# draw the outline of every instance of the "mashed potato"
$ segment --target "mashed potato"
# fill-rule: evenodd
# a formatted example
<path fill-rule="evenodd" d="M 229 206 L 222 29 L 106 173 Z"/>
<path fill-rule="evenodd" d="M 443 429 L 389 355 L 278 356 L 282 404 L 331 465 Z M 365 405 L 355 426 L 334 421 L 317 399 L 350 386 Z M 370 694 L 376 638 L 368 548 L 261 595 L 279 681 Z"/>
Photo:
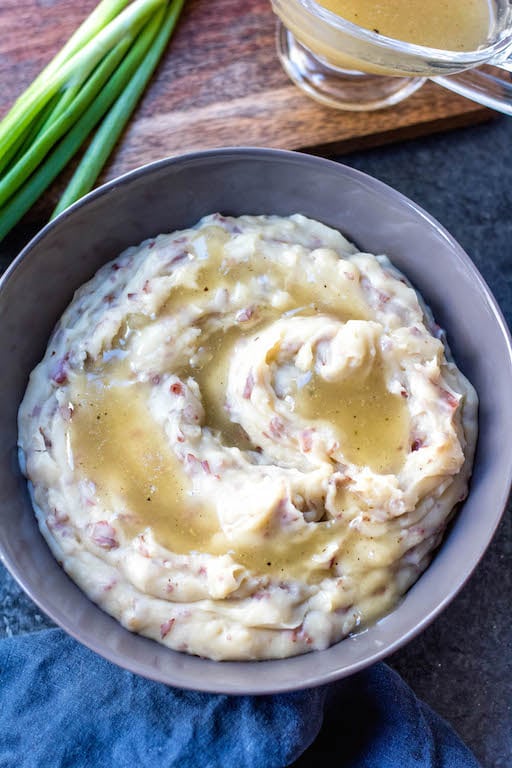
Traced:
<path fill-rule="evenodd" d="M 191 229 L 157 237 L 121 254 L 78 291 L 54 331 L 44 358 L 32 374 L 19 414 L 19 445 L 40 528 L 58 561 L 89 597 L 128 628 L 175 649 L 216 659 L 256 659 L 283 657 L 324 648 L 389 612 L 428 564 L 456 504 L 466 496 L 475 444 L 477 399 L 474 390 L 447 355 L 440 332 L 412 288 L 384 257 L 358 252 L 340 233 L 302 216 L 226 218 L 217 214 L 204 219 Z"/>

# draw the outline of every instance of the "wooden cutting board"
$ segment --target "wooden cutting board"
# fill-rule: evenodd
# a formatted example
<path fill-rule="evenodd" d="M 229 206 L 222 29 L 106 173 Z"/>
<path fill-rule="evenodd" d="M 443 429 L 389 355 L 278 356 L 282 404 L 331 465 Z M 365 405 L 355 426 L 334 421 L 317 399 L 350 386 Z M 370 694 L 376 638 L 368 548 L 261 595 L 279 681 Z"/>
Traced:
<path fill-rule="evenodd" d="M 324 154 L 345 152 L 487 120 L 493 113 L 430 82 L 404 102 L 391 108 L 368 113 L 348 113 L 321 106 L 300 92 L 282 71 L 275 52 L 275 19 L 268 0 L 186 0 L 182 18 L 162 63 L 99 182 L 105 181 L 140 165 L 168 155 L 217 146 L 254 145 L 306 150 Z M 0 117 L 4 114 L 16 98 L 62 45 L 99 0 L 3 0 L 0 7 Z M 65 173 L 0 248 L 4 259 L 12 255 L 46 221 L 66 180 Z"/>

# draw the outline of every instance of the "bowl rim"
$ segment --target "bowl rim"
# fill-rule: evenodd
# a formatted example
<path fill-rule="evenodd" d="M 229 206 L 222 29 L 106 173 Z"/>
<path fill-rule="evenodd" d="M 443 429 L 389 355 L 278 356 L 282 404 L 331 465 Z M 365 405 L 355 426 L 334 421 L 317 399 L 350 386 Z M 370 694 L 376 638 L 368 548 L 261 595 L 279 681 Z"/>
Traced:
<path fill-rule="evenodd" d="M 269 684 L 262 673 L 244 687 L 230 683 L 221 686 L 209 684 L 198 676 L 190 685 L 172 680 L 165 670 L 156 669 L 138 659 L 123 657 L 92 637 L 85 639 L 74 629 L 72 619 L 65 620 L 46 607 L 43 596 L 36 595 L 15 561 L 8 556 L 0 539 L 0 560 L 18 584 L 35 604 L 57 625 L 76 640 L 109 661 L 131 672 L 155 681 L 199 691 L 237 695 L 264 695 L 304 689 L 326 684 L 355 673 L 394 653 L 422 632 L 438 616 L 463 588 L 477 567 L 493 538 L 505 510 L 512 486 L 512 453 L 497 494 L 494 519 L 487 529 L 486 538 L 479 541 L 478 554 L 469 565 L 465 563 L 458 578 L 453 581 L 440 602 L 412 627 L 383 648 L 372 652 L 363 659 L 349 663 L 341 669 L 332 665 L 326 670 L 311 672 L 304 677 L 298 674 L 297 679 L 276 685 Z M 512 337 L 500 307 L 476 266 L 458 242 L 434 217 L 405 195 L 371 175 L 334 160 L 298 152 L 264 147 L 237 146 L 201 150 L 163 158 L 137 167 L 101 185 L 70 206 L 48 223 L 25 245 L 0 278 L 0 304 L 4 286 L 33 250 L 46 236 L 78 210 L 95 200 L 140 177 L 168 166 L 200 161 L 217 156 L 269 161 L 280 160 L 335 168 L 356 181 L 370 182 L 376 191 L 384 193 L 421 217 L 446 240 L 454 256 L 465 268 L 476 282 L 506 345 L 508 368 L 512 375 Z M 191 657 L 210 664 L 233 665 L 248 665 L 262 668 L 287 659 L 274 659 L 259 661 L 225 661 L 219 662 Z M 303 654 L 289 659 L 309 659 L 312 654 Z M 111 617 L 124 631 L 130 632 Z M 327 653 L 328 649 L 313 654 Z"/>

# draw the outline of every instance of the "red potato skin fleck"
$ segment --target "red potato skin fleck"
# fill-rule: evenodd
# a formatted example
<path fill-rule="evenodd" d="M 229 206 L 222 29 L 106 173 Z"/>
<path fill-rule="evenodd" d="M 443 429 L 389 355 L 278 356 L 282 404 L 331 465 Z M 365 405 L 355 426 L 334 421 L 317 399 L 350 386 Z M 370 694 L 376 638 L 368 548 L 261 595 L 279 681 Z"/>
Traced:
<path fill-rule="evenodd" d="M 169 266 L 174 265 L 183 261 L 187 259 L 189 254 L 185 251 L 184 251 L 173 257 L 169 263 Z"/>
<path fill-rule="evenodd" d="M 169 634 L 173 627 L 175 623 L 175 618 L 170 618 L 170 619 L 163 623 L 160 627 L 160 636 L 162 640 Z"/>
<path fill-rule="evenodd" d="M 310 452 L 312 447 L 313 441 L 313 436 L 314 430 L 305 430 L 300 434 L 300 438 L 299 438 L 301 450 L 305 453 Z"/>
<path fill-rule="evenodd" d="M 361 288 L 365 293 L 368 299 L 369 303 L 373 305 L 373 306 L 382 307 L 390 301 L 390 296 L 377 289 L 369 279 L 363 276 L 360 281 Z"/>
<path fill-rule="evenodd" d="M 270 596 L 268 592 L 261 590 L 256 592 L 255 592 L 252 597 L 257 600 L 259 601 L 261 600 L 268 599 Z"/>
<path fill-rule="evenodd" d="M 67 371 L 68 365 L 69 356 L 66 354 L 57 364 L 55 371 L 52 378 L 55 384 L 60 385 L 66 383 L 68 379 Z"/>
<path fill-rule="evenodd" d="M 379 304 L 379 306 L 383 306 L 389 302 L 390 300 L 390 296 L 380 291 L 376 291 L 376 294 L 378 298 Z"/>
<path fill-rule="evenodd" d="M 187 467 L 192 474 L 199 472 L 200 467 L 206 474 L 212 474 L 203 465 L 203 463 L 198 457 L 191 453 L 188 453 L 185 458 L 186 463 Z"/>
<path fill-rule="evenodd" d="M 70 403 L 69 405 L 60 407 L 59 410 L 64 420 L 68 423 L 72 421 L 74 414 L 74 406 Z"/>
<path fill-rule="evenodd" d="M 237 313 L 236 317 L 236 321 L 240 323 L 247 322 L 254 316 L 254 310 L 251 306 L 246 308 L 241 310 Z"/>
<path fill-rule="evenodd" d="M 446 390 L 439 386 L 439 390 L 441 398 L 448 404 L 450 408 L 455 409 L 458 407 L 459 401 L 456 397 Z"/>
<path fill-rule="evenodd" d="M 43 439 L 44 445 L 46 450 L 48 450 L 52 448 L 52 443 L 51 439 L 47 437 L 47 436 L 42 428 L 43 427 L 39 427 L 39 432 L 41 435 Z"/>
<path fill-rule="evenodd" d="M 307 645 L 311 645 L 313 641 L 310 635 L 304 631 L 303 625 L 299 625 L 301 626 L 297 628 L 292 631 L 292 642 L 296 642 L 300 638 L 304 640 Z"/>
<path fill-rule="evenodd" d="M 250 372 L 246 380 L 242 394 L 243 399 L 250 399 L 254 386 L 254 380 L 252 372 Z"/>
<path fill-rule="evenodd" d="M 53 380 L 57 385 L 64 384 L 67 380 L 67 374 L 63 372 L 59 372 L 61 373 L 56 374 Z"/>
<path fill-rule="evenodd" d="M 106 521 L 99 521 L 92 526 L 91 540 L 98 546 L 104 549 L 110 550 L 118 547 L 119 545 L 114 528 Z"/>
<path fill-rule="evenodd" d="M 270 432 L 274 438 L 281 438 L 285 430 L 285 426 L 283 422 L 277 417 L 273 417 L 270 422 L 269 426 Z"/>
<path fill-rule="evenodd" d="M 63 531 L 67 526 L 69 519 L 68 515 L 56 509 L 53 509 L 51 514 L 48 517 L 46 521 L 49 529 L 53 531 Z"/>
<path fill-rule="evenodd" d="M 145 539 L 143 535 L 140 535 L 138 541 L 137 547 L 140 554 L 144 557 L 149 558 L 150 554 L 148 549 L 146 545 Z"/>

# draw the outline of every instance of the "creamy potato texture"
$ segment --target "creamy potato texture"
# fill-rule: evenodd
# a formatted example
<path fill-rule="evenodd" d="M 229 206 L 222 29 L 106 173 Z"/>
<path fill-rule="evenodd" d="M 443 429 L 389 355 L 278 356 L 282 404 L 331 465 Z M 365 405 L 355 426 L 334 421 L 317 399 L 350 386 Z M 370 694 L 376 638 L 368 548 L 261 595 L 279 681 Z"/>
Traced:
<path fill-rule="evenodd" d="M 54 331 L 44 358 L 33 372 L 19 414 L 19 445 L 40 528 L 58 561 L 89 597 L 128 628 L 182 651 L 218 659 L 255 659 L 283 657 L 326 647 L 389 612 L 426 567 L 456 504 L 466 496 L 476 437 L 476 394 L 448 356 L 440 333 L 415 292 L 385 257 L 360 253 L 340 233 L 302 216 L 229 218 L 215 214 L 188 230 L 160 236 L 124 252 L 78 291 Z"/>

